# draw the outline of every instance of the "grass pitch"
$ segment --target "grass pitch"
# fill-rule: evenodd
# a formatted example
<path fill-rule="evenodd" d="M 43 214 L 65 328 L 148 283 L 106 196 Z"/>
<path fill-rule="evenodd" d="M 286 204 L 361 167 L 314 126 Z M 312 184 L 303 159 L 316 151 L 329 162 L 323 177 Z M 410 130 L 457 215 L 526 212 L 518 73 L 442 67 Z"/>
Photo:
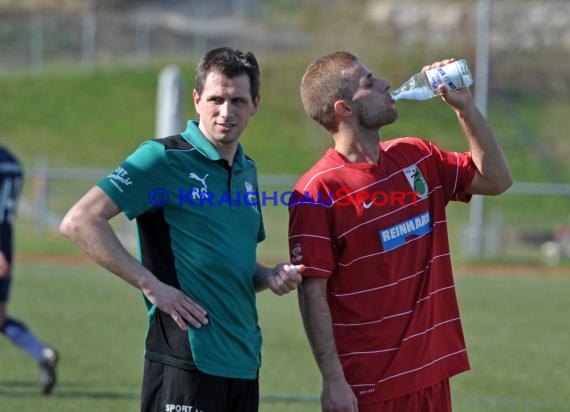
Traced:
<path fill-rule="evenodd" d="M 137 411 L 139 407 L 138 395 L 141 381 L 143 344 L 146 325 L 146 316 L 138 291 L 101 269 L 87 265 L 76 266 L 20 262 L 16 268 L 11 307 L 12 315 L 25 321 L 42 339 L 58 348 L 61 353 L 58 385 L 50 397 L 39 396 L 37 367 L 30 359 L 16 349 L 4 337 L 0 338 L 0 411 L 61 412 L 84 410 L 109 411 Z M 518 412 L 533 411 L 560 412 L 570 410 L 570 395 L 565 388 L 570 387 L 570 335 L 567 331 L 567 310 L 569 303 L 570 277 L 559 271 L 557 275 L 546 276 L 543 269 L 521 273 L 515 269 L 461 269 L 457 271 L 457 286 L 472 370 L 452 380 L 455 410 L 461 412 L 489 411 Z M 303 332 L 295 294 L 281 297 L 263 293 L 257 297 L 264 340 L 261 379 L 261 411 L 319 411 L 320 378 Z"/>

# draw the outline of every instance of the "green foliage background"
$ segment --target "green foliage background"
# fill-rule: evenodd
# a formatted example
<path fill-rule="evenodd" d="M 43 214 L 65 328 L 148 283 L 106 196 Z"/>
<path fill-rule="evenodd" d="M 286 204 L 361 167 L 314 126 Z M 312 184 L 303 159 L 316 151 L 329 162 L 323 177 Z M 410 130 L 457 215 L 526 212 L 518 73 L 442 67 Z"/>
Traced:
<path fill-rule="evenodd" d="M 40 158 L 46 158 L 52 167 L 114 167 L 141 142 L 154 135 L 156 95 L 159 71 L 167 64 L 156 63 L 152 67 L 136 68 L 131 66 L 103 67 L 92 74 L 82 73 L 79 69 L 53 67 L 40 77 L 27 74 L 0 74 L 0 139 L 15 150 L 29 168 Z M 300 80 L 308 62 L 321 54 L 291 51 L 286 53 L 260 53 L 259 58 L 262 69 L 262 98 L 260 110 L 252 120 L 242 142 L 259 166 L 261 174 L 301 174 L 331 145 L 325 131 L 308 119 L 301 107 L 298 90 Z M 560 132 L 570 127 L 567 113 L 570 106 L 567 96 L 529 89 L 523 84 L 509 84 L 510 78 L 490 79 L 499 83 L 500 96 L 491 83 L 488 110 L 488 117 L 504 147 L 517 179 L 537 182 L 549 180 L 536 154 L 538 144 L 545 151 L 548 159 L 564 178 L 570 177 L 570 144 Z M 437 142 L 440 146 L 454 150 L 467 150 L 466 144 L 452 111 L 438 98 L 425 102 L 402 101 L 398 104 L 400 116 L 396 123 L 383 129 L 383 139 L 405 135 L 417 135 Z M 379 54 L 363 55 L 362 59 L 375 74 L 389 80 L 395 87 L 427 62 L 445 57 L 440 51 L 421 58 L 404 55 L 393 59 Z M 196 59 L 168 62 L 180 66 L 186 92 L 185 111 L 188 118 L 194 117 L 191 93 Z M 523 126 L 536 140 L 535 145 L 529 146 L 513 116 L 513 111 L 523 122 Z M 500 62 L 495 70 L 499 76 L 509 63 Z M 511 69 L 515 70 L 519 64 L 513 60 Z M 502 95 L 510 96 L 507 103 Z"/>

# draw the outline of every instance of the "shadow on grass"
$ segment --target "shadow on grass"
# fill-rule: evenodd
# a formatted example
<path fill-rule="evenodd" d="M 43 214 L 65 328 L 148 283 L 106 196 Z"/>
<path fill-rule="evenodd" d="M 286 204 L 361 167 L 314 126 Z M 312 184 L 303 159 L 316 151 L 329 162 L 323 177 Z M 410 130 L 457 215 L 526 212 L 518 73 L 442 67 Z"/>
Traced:
<path fill-rule="evenodd" d="M 72 389 L 74 387 L 85 386 L 85 384 L 61 383 L 49 397 L 58 398 L 74 398 L 97 399 L 139 399 L 141 393 L 135 392 L 88 391 Z M 40 393 L 36 382 L 24 381 L 0 381 L 0 397 L 26 398 L 33 397 L 42 398 L 47 396 Z M 311 404 L 319 402 L 319 397 L 312 395 L 273 395 L 268 394 L 264 395 L 260 395 L 260 402 L 265 403 L 283 403 L 287 404 L 294 403 Z"/>
<path fill-rule="evenodd" d="M 23 397 L 27 398 L 32 397 L 45 398 L 49 397 L 60 398 L 75 398 L 98 399 L 137 399 L 141 396 L 139 392 L 127 391 L 122 392 L 99 390 L 82 390 L 81 387 L 85 387 L 85 383 L 78 384 L 63 382 L 58 384 L 50 396 L 41 394 L 38 383 L 34 381 L 0 381 L 0 397 L 11 397 L 18 398 Z"/>

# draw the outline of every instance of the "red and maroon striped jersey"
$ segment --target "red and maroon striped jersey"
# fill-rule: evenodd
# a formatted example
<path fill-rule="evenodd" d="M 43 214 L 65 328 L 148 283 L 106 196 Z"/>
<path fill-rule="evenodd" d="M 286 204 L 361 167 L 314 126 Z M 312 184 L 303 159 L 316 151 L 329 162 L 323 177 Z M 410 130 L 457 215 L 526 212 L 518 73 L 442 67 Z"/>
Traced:
<path fill-rule="evenodd" d="M 450 200 L 468 201 L 471 197 L 464 192 L 476 173 L 470 154 L 444 151 L 428 141 L 410 137 L 380 142 L 380 159 L 378 164 L 352 163 L 332 148 L 297 182 L 289 207 L 290 218 L 289 237 L 291 262 L 307 266 L 303 276 L 328 277 L 327 288 L 336 346 L 347 379 L 362 405 L 372 404 L 420 390 L 469 368 L 452 273 L 445 207 Z"/>

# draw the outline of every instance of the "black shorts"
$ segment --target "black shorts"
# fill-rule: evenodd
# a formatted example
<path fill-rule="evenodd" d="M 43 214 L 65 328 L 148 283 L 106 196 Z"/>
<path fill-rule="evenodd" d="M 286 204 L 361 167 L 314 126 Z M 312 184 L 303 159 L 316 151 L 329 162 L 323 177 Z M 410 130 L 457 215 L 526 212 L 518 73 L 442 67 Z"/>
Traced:
<path fill-rule="evenodd" d="M 257 412 L 259 405 L 259 386 L 258 379 L 241 379 L 220 377 L 206 374 L 196 370 L 189 371 L 151 360 L 145 359 L 142 391 L 141 412 Z"/>
<path fill-rule="evenodd" d="M 11 283 L 11 277 L 2 277 L 4 278 L 0 278 L 0 303 L 5 303 L 8 301 Z"/>

